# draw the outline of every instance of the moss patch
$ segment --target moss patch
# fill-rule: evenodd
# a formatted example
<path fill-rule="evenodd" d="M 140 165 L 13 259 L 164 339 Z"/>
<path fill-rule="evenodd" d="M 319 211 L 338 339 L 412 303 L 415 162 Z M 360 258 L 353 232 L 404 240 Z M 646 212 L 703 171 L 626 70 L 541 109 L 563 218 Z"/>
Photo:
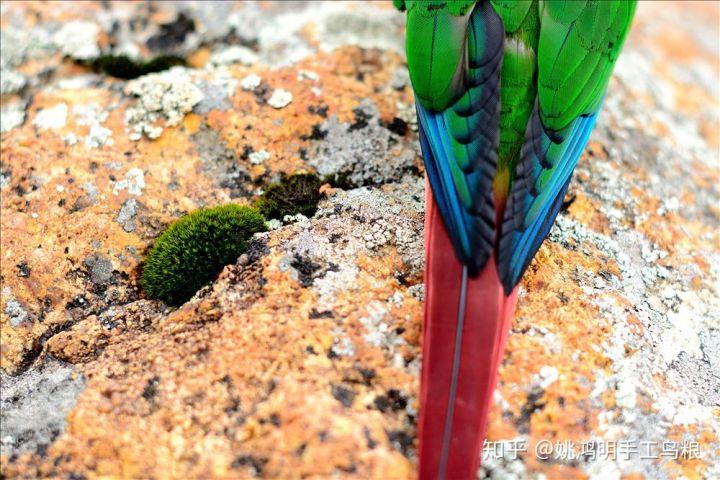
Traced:
<path fill-rule="evenodd" d="M 153 73 L 169 69 L 174 66 L 185 66 L 186 62 L 183 58 L 171 55 L 163 55 L 155 57 L 147 61 L 136 61 L 125 55 L 103 55 L 93 60 L 91 66 L 94 70 L 117 78 L 126 79 L 133 79 L 146 74 Z"/>
<path fill-rule="evenodd" d="M 199 210 L 183 217 L 169 226 L 163 234 L 159 237 L 147 256 L 141 280 L 141 285 L 149 298 L 162 300 L 171 305 L 177 306 L 188 300 L 196 291 L 216 278 L 224 266 L 233 262 L 247 249 L 248 243 L 254 233 L 267 230 L 263 219 L 256 209 L 232 204 Z"/>
<path fill-rule="evenodd" d="M 316 211 L 321 195 L 319 190 L 322 184 L 321 180 L 317 175 L 308 173 L 299 173 L 283 178 L 280 182 L 269 185 L 255 204 L 258 209 L 267 219 L 277 219 L 281 220 L 287 215 L 302 214 L 310 218 Z"/>

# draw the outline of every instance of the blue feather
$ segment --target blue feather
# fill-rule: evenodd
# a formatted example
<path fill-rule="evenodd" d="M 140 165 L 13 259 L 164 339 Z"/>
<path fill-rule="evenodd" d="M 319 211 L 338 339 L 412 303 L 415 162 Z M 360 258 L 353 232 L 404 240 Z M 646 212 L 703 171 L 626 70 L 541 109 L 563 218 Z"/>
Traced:
<path fill-rule="evenodd" d="M 559 210 L 573 172 L 592 132 L 598 112 L 585 116 L 578 117 L 566 131 L 563 140 L 554 142 L 543 127 L 536 107 L 529 122 L 525 141 L 506 209 L 502 228 L 498 259 L 499 270 L 506 292 L 510 291 L 518 282 L 548 233 Z M 539 178 L 545 171 L 552 171 L 551 176 L 544 186 L 538 187 Z"/>
<path fill-rule="evenodd" d="M 465 253 L 470 252 L 470 244 L 465 226 L 467 219 L 461 208 L 455 189 L 449 162 L 455 160 L 450 160 L 443 137 L 447 135 L 440 132 L 445 132 L 440 114 L 434 114 L 424 109 L 421 104 L 417 103 L 418 117 L 420 121 L 421 146 L 428 176 L 437 203 L 448 230 L 456 234 L 451 235 L 455 249 Z"/>
<path fill-rule="evenodd" d="M 449 107 L 442 111 L 434 111 L 416 102 L 423 158 L 433 194 L 456 253 L 461 262 L 467 266 L 470 276 L 480 271 L 492 254 L 496 233 L 492 184 L 497 168 L 497 150 L 499 141 L 500 79 L 503 51 L 504 32 L 501 20 L 488 1 L 476 5 L 469 19 L 467 61 L 464 93 Z"/>

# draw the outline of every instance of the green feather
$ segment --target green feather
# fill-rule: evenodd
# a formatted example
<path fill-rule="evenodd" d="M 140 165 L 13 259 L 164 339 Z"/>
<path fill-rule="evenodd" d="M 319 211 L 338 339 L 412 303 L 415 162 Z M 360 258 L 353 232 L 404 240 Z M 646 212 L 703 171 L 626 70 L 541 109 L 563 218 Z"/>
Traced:
<path fill-rule="evenodd" d="M 464 92 L 463 76 L 466 60 L 467 17 L 453 15 L 448 8 L 429 9 L 426 4 L 407 2 L 408 11 L 407 16 L 406 47 L 408 67 L 412 84 L 417 100 L 427 107 L 434 110 L 443 110 L 456 101 Z"/>
<path fill-rule="evenodd" d="M 505 45 L 500 84 L 500 138 L 498 150 L 498 168 L 514 173 L 536 97 L 539 103 L 541 119 L 545 128 L 556 133 L 561 132 L 579 116 L 594 112 L 600 104 L 635 10 L 635 0 L 490 0 L 491 5 L 502 20 L 505 31 Z M 466 110 L 471 98 L 464 82 L 466 75 L 473 75 L 467 65 L 467 54 L 476 55 L 474 49 L 483 47 L 468 41 L 467 22 L 475 1 L 430 1 L 394 0 L 396 7 L 407 10 L 407 61 L 416 100 L 430 110 L 439 111 L 452 106 L 456 112 Z M 450 146 L 455 155 L 453 173 L 460 196 L 466 202 L 466 188 L 459 172 L 469 166 L 468 149 L 457 139 L 468 135 L 477 119 L 447 114 Z M 546 182 L 551 173 L 542 176 Z M 513 173 L 507 177 L 512 181 Z"/>
<path fill-rule="evenodd" d="M 492 0 L 491 3 L 496 12 L 501 16 L 506 34 L 511 34 L 517 32 L 523 23 L 526 17 L 531 11 L 531 6 L 536 15 L 537 9 L 537 4 L 535 0 Z"/>
<path fill-rule="evenodd" d="M 545 128 L 557 131 L 562 130 L 580 115 L 591 113 L 601 99 L 623 42 L 628 31 L 635 7 L 635 2 L 603 1 L 571 2 L 554 0 L 545 0 L 541 6 L 541 24 L 538 47 L 538 93 L 542 118 Z"/>
<path fill-rule="evenodd" d="M 531 114 L 536 93 L 535 75 L 536 65 L 537 33 L 539 29 L 538 4 L 537 0 L 510 1 L 501 1 L 495 0 L 490 3 L 503 21 L 506 37 L 501 79 L 500 141 L 499 150 L 499 168 L 513 171 L 522 145 L 528 120 Z M 503 187 L 509 189 L 509 183 Z"/>

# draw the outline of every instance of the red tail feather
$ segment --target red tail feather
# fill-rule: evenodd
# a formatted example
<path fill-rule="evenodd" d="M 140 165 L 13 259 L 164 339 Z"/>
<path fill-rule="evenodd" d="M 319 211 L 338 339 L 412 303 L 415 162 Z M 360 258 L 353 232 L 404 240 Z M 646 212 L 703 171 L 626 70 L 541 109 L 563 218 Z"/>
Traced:
<path fill-rule="evenodd" d="M 426 181 L 426 210 L 425 233 L 426 266 L 425 273 L 425 309 L 419 428 L 420 479 L 476 479 L 489 410 L 492 400 L 499 366 L 516 302 L 517 288 L 506 298 L 499 279 L 494 256 L 477 278 L 469 278 L 463 293 L 463 266 L 457 259 L 429 186 Z"/>

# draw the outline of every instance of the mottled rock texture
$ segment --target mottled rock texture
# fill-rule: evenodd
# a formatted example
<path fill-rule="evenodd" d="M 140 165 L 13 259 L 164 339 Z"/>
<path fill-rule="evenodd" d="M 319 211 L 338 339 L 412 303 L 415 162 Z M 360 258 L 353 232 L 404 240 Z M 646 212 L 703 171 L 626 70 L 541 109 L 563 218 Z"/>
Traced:
<path fill-rule="evenodd" d="M 415 431 L 422 312 L 423 182 L 411 92 L 403 59 L 403 17 L 383 3 L 107 2 L 59 3 L 3 2 L 1 12 L 2 115 L 0 317 L 2 420 L 0 472 L 6 478 L 163 478 L 326 478 L 413 478 L 416 459 Z M 618 65 L 599 121 L 555 227 L 524 278 L 488 432 L 491 441 L 526 441 L 529 449 L 516 460 L 487 458 L 480 475 L 495 478 L 717 478 L 720 474 L 720 233 L 720 174 L 718 6 L 712 3 L 640 3 L 633 31 Z M 166 225 L 188 211 L 228 202 L 251 204 L 269 184 L 291 173 L 316 171 L 328 181 L 316 214 L 275 220 L 270 231 L 256 235 L 248 251 L 178 310 L 145 299 L 138 285 L 144 255 Z M 542 441 L 575 441 L 698 442 L 698 458 L 537 459 L 533 448 Z M 148 60 L 162 54 L 182 55 L 189 65 L 125 81 L 92 72 L 88 62 L 101 53 Z"/>

